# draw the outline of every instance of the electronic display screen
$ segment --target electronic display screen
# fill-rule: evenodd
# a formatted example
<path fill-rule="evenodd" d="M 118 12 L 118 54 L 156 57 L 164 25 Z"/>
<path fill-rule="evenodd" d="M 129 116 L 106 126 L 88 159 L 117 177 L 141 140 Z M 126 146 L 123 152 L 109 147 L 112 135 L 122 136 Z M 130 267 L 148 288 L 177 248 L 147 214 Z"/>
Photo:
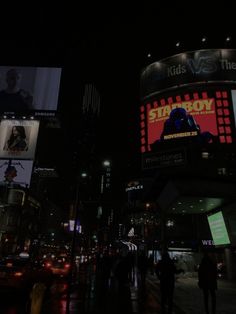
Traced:
<path fill-rule="evenodd" d="M 39 121 L 33 120 L 6 120 L 1 120 L 0 127 L 0 158 L 26 159 L 34 159 L 34 156 L 36 147 L 39 128 Z"/>
<path fill-rule="evenodd" d="M 234 124 L 232 120 L 233 113 L 232 108 L 231 91 L 223 88 L 211 88 L 207 89 L 193 88 L 186 90 L 180 90 L 179 92 L 164 94 L 161 96 L 153 98 L 142 105 L 140 109 L 140 124 L 141 146 L 141 152 L 155 152 L 160 151 L 164 148 L 172 148 L 184 142 L 202 145 L 214 143 L 232 143 L 232 125 Z"/>
<path fill-rule="evenodd" d="M 52 111 L 50 112 L 57 111 L 60 86 L 61 74 L 62 68 L 40 67 L 31 67 L 9 66 L 0 66 L 0 114 L 28 114 L 38 112 Z"/>
<path fill-rule="evenodd" d="M 223 245 L 230 244 L 230 241 L 226 227 L 222 212 L 220 211 L 216 213 L 208 216 L 208 221 L 210 229 L 214 243 L 214 245 Z"/>
<path fill-rule="evenodd" d="M 3 185 L 4 183 L 8 184 L 19 185 L 25 187 L 30 187 L 31 176 L 32 172 L 33 162 L 32 160 L 2 160 L 4 159 L 0 160 L 0 181 Z"/>

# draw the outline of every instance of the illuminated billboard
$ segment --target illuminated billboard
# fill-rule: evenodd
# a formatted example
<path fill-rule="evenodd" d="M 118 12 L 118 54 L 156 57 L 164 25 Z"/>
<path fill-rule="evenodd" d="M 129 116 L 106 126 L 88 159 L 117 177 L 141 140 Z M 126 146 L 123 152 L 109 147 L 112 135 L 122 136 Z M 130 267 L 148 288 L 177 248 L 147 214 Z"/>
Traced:
<path fill-rule="evenodd" d="M 61 68 L 43 67 L 31 67 L 9 66 L 0 66 L 0 114 L 24 114 L 49 111 L 53 112 L 57 110 L 61 75 Z"/>
<path fill-rule="evenodd" d="M 230 240 L 228 234 L 223 216 L 221 211 L 220 211 L 216 213 L 208 216 L 208 221 L 210 229 L 214 243 L 214 245 L 225 245 L 230 244 Z"/>
<path fill-rule="evenodd" d="M 233 110 L 234 114 L 235 126 L 236 124 L 236 89 L 235 89 L 231 91 L 232 98 Z"/>
<path fill-rule="evenodd" d="M 34 159 L 39 127 L 39 121 L 33 120 L 2 120 L 0 124 L 0 158 L 26 159 Z"/>
<path fill-rule="evenodd" d="M 151 99 L 143 104 L 140 109 L 141 152 L 148 152 L 159 151 L 163 148 L 170 147 L 174 148 L 176 144 L 189 142 L 198 144 L 225 143 L 232 143 L 233 139 L 232 134 L 232 125 L 234 125 L 232 118 L 233 114 L 231 100 L 231 90 L 221 87 L 194 87 L 184 90 L 179 89 L 179 92 L 167 93 Z"/>
<path fill-rule="evenodd" d="M 199 50 L 181 53 L 158 61 L 151 64 L 144 68 L 141 74 L 140 83 L 140 92 L 142 100 L 158 93 L 163 90 L 170 89 L 176 87 L 185 86 L 191 84 L 203 82 L 203 83 L 210 82 L 223 82 L 227 83 L 232 82 L 236 82 L 236 49 L 202 49 L 204 50 Z"/>
<path fill-rule="evenodd" d="M 69 220 L 69 231 L 74 231 L 75 225 L 75 220 Z M 82 233 L 82 226 L 81 226 L 79 221 L 77 221 L 76 228 L 76 230 L 78 233 Z"/>
<path fill-rule="evenodd" d="M 32 170 L 33 165 L 33 161 L 31 160 L 0 160 L 0 182 L 4 184 L 5 183 L 11 185 L 19 185 L 25 187 L 29 187 L 30 185 Z"/>

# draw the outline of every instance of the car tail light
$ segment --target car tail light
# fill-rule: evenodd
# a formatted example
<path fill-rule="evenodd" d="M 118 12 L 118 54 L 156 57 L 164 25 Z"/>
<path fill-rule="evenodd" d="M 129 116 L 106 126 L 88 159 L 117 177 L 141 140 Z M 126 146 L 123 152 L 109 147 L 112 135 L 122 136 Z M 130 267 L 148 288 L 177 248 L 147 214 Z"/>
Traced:
<path fill-rule="evenodd" d="M 24 274 L 21 272 L 15 272 L 14 275 L 16 277 L 20 277 Z"/>
<path fill-rule="evenodd" d="M 65 264 L 64 267 L 66 268 L 70 268 L 70 264 Z"/>
<path fill-rule="evenodd" d="M 49 268 L 53 265 L 51 263 L 47 263 L 44 265 L 48 268 Z"/>
<path fill-rule="evenodd" d="M 12 267 L 13 265 L 13 263 L 9 262 L 5 265 L 8 267 Z"/>

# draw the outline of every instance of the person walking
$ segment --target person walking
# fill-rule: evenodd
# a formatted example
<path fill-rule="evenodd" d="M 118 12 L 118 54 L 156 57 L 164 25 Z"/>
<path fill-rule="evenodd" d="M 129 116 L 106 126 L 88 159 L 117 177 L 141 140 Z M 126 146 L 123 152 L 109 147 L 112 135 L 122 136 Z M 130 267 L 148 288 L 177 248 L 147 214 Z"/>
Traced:
<path fill-rule="evenodd" d="M 142 292 L 145 292 L 146 284 L 146 277 L 148 269 L 148 260 L 147 256 L 146 256 L 144 251 L 143 251 L 138 255 L 137 264 L 139 278 L 139 282 L 140 286 Z"/>
<path fill-rule="evenodd" d="M 204 253 L 203 257 L 200 264 L 198 271 L 198 284 L 199 288 L 203 291 L 203 295 L 204 303 L 205 313 L 208 314 L 210 313 L 209 308 L 209 296 L 210 294 L 211 302 L 211 314 L 215 314 L 216 312 L 216 301 L 217 279 L 217 266 L 214 260 L 210 257 L 208 253 Z"/>
<path fill-rule="evenodd" d="M 166 314 L 166 308 L 168 314 L 172 314 L 173 308 L 173 300 L 175 284 L 175 274 L 177 274 L 183 272 L 183 270 L 181 269 L 177 269 L 174 262 L 170 257 L 168 252 L 164 251 L 162 255 L 162 259 L 157 263 L 155 271 L 160 281 L 161 303 L 162 314 Z"/>

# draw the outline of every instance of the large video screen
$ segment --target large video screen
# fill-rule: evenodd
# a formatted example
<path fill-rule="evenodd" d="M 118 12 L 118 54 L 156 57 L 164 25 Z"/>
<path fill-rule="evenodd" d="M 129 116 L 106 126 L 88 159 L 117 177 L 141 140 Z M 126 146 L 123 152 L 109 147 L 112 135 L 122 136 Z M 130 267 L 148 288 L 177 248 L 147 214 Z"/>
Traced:
<path fill-rule="evenodd" d="M 33 112 L 55 111 L 57 110 L 61 76 L 61 68 L 37 67 L 2 66 L 0 66 L 0 114 L 25 114 Z"/>
<path fill-rule="evenodd" d="M 0 158 L 26 159 L 34 159 L 39 127 L 39 121 L 33 120 L 10 120 L 6 119 L 1 121 L 0 126 Z"/>
<path fill-rule="evenodd" d="M 234 90 L 232 90 L 231 93 L 232 97 L 233 109 L 234 114 L 235 126 L 236 124 L 236 89 Z"/>
<path fill-rule="evenodd" d="M 30 187 L 31 176 L 32 172 L 33 162 L 32 160 L 0 160 L 0 181 L 2 184 L 19 185 L 25 187 Z"/>
<path fill-rule="evenodd" d="M 236 50 L 234 49 L 202 49 L 200 50 L 192 51 L 180 53 L 147 65 L 142 71 L 140 79 L 140 95 L 142 99 L 158 93 L 160 91 L 179 86 L 184 86 L 201 82 L 205 84 L 208 82 L 236 82 L 235 72 Z"/>
<path fill-rule="evenodd" d="M 230 244 L 230 241 L 226 227 L 222 212 L 220 211 L 216 213 L 208 216 L 208 221 L 210 228 L 210 229 L 214 243 L 214 245 L 225 245 Z"/>
<path fill-rule="evenodd" d="M 231 91 L 225 89 L 217 88 L 203 90 L 195 88 L 187 92 L 183 92 L 156 97 L 148 102 L 141 106 L 140 116 L 141 140 L 141 152 L 147 152 L 158 151 L 168 145 L 174 147 L 176 143 L 187 142 L 193 142 L 197 144 L 228 143 L 232 143 L 232 118 Z"/>

